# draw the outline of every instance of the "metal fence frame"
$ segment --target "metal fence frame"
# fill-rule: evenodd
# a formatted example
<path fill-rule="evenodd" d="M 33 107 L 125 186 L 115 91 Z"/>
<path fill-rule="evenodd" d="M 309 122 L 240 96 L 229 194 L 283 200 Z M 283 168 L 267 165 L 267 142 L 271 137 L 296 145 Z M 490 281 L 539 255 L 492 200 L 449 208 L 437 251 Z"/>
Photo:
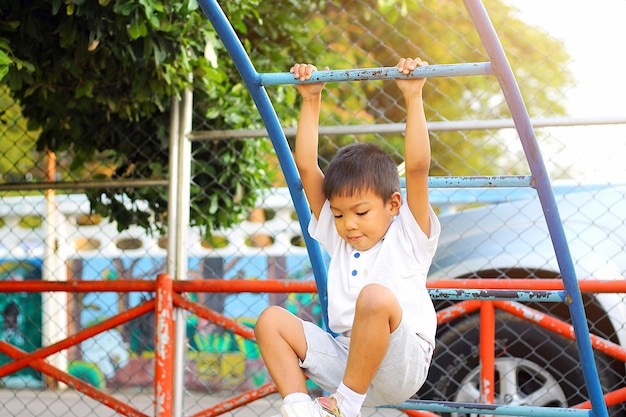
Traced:
<path fill-rule="evenodd" d="M 296 281 L 274 280 L 263 281 L 235 280 L 174 280 L 167 274 L 160 274 L 152 281 L 119 280 L 114 288 L 106 281 L 56 282 L 39 281 L 7 282 L 2 292 L 121 292 L 146 291 L 156 293 L 155 298 L 80 331 L 58 342 L 29 353 L 24 352 L 0 340 L 0 351 L 15 360 L 0 367 L 0 377 L 30 366 L 113 409 L 123 415 L 133 417 L 148 417 L 132 406 L 46 362 L 46 358 L 98 334 L 145 314 L 155 312 L 156 329 L 155 346 L 154 417 L 171 417 L 177 413 L 174 397 L 176 391 L 174 381 L 178 371 L 174 353 L 178 341 L 174 338 L 176 309 L 187 310 L 249 340 L 254 340 L 253 330 L 217 312 L 182 295 L 188 292 L 232 292 L 311 293 L 317 291 L 315 281 Z M 549 331 L 574 340 L 576 335 L 573 326 L 516 302 L 528 300 L 528 294 L 557 301 L 564 297 L 562 280 L 522 280 L 508 281 L 485 279 L 481 280 L 441 280 L 428 284 L 432 299 L 462 300 L 456 304 L 437 313 L 438 325 L 480 310 L 481 337 L 479 354 L 486 386 L 494 386 L 494 354 L 495 310 L 500 309 L 544 328 Z M 589 401 L 577 405 L 572 409 L 493 405 L 494 398 L 492 390 L 483 392 L 483 404 L 456 403 L 421 400 L 410 400 L 395 407 L 412 416 L 426 416 L 439 411 L 503 415 L 543 415 L 547 416 L 576 415 L 590 415 L 592 405 Z M 247 391 L 193 415 L 193 417 L 215 417 L 277 392 L 274 383 L 267 383 L 257 389 Z M 626 293 L 626 281 L 612 281 L 586 280 L 580 282 L 581 291 L 599 293 Z M 593 349 L 626 363 L 626 349 L 592 334 L 590 339 Z M 608 407 L 626 401 L 626 387 L 603 395 Z M 471 289 L 481 290 L 473 293 Z"/>

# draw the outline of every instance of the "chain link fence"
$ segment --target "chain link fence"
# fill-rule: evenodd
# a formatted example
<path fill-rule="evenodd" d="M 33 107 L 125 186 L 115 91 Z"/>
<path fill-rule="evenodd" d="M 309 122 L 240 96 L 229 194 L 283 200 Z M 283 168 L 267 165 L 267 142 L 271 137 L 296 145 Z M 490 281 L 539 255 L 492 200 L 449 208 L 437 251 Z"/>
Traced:
<path fill-rule="evenodd" d="M 167 167 L 150 184 L 130 185 L 115 181 L 130 166 L 112 164 L 105 154 L 76 171 L 71 150 L 50 154 L 35 148 L 38 132 L 31 132 L 7 89 L 0 89 L 0 280 L 110 280 L 113 287 L 117 279 L 152 280 L 167 267 L 167 236 L 148 232 L 130 219 L 127 230 L 92 212 L 88 195 L 101 188 L 152 187 L 161 195 L 167 195 Z M 608 168 L 621 165 L 626 136 L 622 120 L 598 115 L 596 105 L 572 101 L 582 89 L 570 41 L 531 21 L 521 2 L 485 1 L 518 79 L 557 194 L 579 279 L 622 280 L 626 269 L 625 189 Z M 199 227 L 190 227 L 187 243 L 189 279 L 312 280 L 312 272 L 294 211 L 268 140 L 256 124 L 246 133 L 213 126 L 202 103 L 195 103 L 192 159 L 217 162 L 192 166 L 191 198 L 215 201 L 213 212 L 230 211 L 204 192 L 213 179 L 238 164 L 228 158 L 266 161 L 266 175 L 257 204 L 234 227 L 214 229 L 210 237 Z M 433 64 L 487 61 L 486 55 L 460 1 L 395 2 L 360 0 L 322 3 L 314 10 L 298 11 L 310 36 L 296 60 L 334 69 L 394 66 L 399 56 L 419 56 Z M 540 208 L 531 190 L 508 189 L 433 190 L 431 199 L 442 220 L 443 235 L 430 278 L 556 279 L 560 276 Z M 426 113 L 430 124 L 433 176 L 529 175 L 527 163 L 497 81 L 486 77 L 429 79 L 425 92 Z M 575 345 L 561 335 L 528 323 L 504 307 L 498 309 L 496 337 L 496 402 L 568 407 L 587 399 Z M 145 316 L 110 330 L 49 358 L 49 362 L 151 415 L 154 374 L 154 316 Z M 270 381 L 254 343 L 190 313 L 186 314 L 186 344 L 183 415 L 191 415 Z M 27 352 L 55 342 L 154 297 L 153 293 L 0 293 L 1 339 Z M 321 163 L 324 167 L 339 147 L 354 141 L 375 141 L 402 162 L 403 101 L 393 82 L 327 84 L 324 97 L 320 146 Z M 440 324 L 433 368 L 419 398 L 474 402 L 479 400 L 478 314 L 470 313 Z M 0 379 L 0 412 L 15 416 L 50 415 L 117 414 L 28 367 Z M 275 303 L 321 324 L 321 311 L 315 294 L 195 293 L 186 296 L 251 328 L 263 308 Z M 622 293 L 583 294 L 591 332 L 616 344 L 626 344 L 626 309 Z M 293 140 L 298 107 L 295 89 L 267 88 L 278 110 L 289 140 Z M 599 352 L 596 359 L 602 385 L 607 392 L 625 386 L 623 360 Z M 276 414 L 281 400 L 275 395 L 230 412 L 238 416 Z M 141 156 L 145 143 L 155 140 L 151 132 L 140 129 L 127 134 L 129 150 Z M 528 304 L 530 308 L 568 322 L 566 305 Z M 255 63 L 259 72 L 288 71 L 269 62 Z M 228 199 L 238 200 L 240 192 L 236 182 L 223 190 Z M 55 181 L 56 192 L 45 191 L 44 181 Z M 610 415 L 625 415 L 625 408 L 617 404 Z M 450 303 L 436 302 L 439 312 L 451 307 Z M 255 38 L 253 26 L 243 38 Z M 253 152 L 244 149 L 244 143 L 253 143 Z M 0 366 L 12 360 L 0 355 Z M 583 5 L 573 1 L 575 14 Z"/>

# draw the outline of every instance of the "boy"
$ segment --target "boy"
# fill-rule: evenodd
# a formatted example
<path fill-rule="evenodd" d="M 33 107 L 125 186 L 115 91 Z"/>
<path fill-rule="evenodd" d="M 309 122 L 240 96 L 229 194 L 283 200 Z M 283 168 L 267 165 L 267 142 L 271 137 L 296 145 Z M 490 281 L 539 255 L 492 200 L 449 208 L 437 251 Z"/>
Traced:
<path fill-rule="evenodd" d="M 312 214 L 309 232 L 332 256 L 328 272 L 328 309 L 329 327 L 339 336 L 335 337 L 311 323 L 305 322 L 278 306 L 270 306 L 260 316 L 255 327 L 255 334 L 263 359 L 284 401 L 281 411 L 282 417 L 358 417 L 363 405 L 398 404 L 410 398 L 422 385 L 426 377 L 434 345 L 436 314 L 426 288 L 426 277 L 438 240 L 440 225 L 428 202 L 428 178 L 430 163 L 430 148 L 421 92 L 426 79 L 405 78 L 395 80 L 404 97 L 407 109 L 405 141 L 406 204 L 403 204 L 397 167 L 389 155 L 373 144 L 353 144 L 339 151 L 324 174 L 318 166 L 318 129 L 323 83 L 296 84 L 303 100 L 296 138 L 295 160 Z M 304 374 L 333 395 L 313 400 L 308 394 Z M 296 79 L 307 80 L 316 68 L 309 64 L 296 64 L 290 70 Z M 403 59 L 396 65 L 401 73 L 408 74 L 418 66 L 428 65 L 419 58 Z"/>

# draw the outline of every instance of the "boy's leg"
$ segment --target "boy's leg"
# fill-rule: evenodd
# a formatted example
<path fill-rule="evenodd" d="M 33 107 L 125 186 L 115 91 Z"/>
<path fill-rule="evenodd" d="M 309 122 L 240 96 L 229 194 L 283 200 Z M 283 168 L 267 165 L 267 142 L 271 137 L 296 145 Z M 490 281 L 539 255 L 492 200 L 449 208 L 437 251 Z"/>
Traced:
<path fill-rule="evenodd" d="M 324 416 L 347 417 L 358 417 L 368 389 L 382 362 L 386 355 L 391 334 L 400 324 L 402 316 L 402 310 L 394 295 L 383 286 L 372 284 L 363 288 L 357 300 L 355 318 L 350 337 L 350 345 L 347 358 L 347 367 L 343 375 L 343 380 L 333 395 L 302 403 L 293 404 L 282 408 L 283 417 L 320 417 Z"/>
<path fill-rule="evenodd" d="M 391 334 L 400 324 L 402 317 L 402 309 L 393 293 L 385 287 L 377 284 L 369 284 L 362 289 L 357 300 L 355 317 L 350 337 L 350 346 L 347 365 L 343 381 L 346 386 L 357 393 L 365 394 L 368 389 L 386 354 Z"/>
<path fill-rule="evenodd" d="M 263 359 L 272 379 L 276 385 L 280 394 L 284 398 L 291 393 L 306 393 L 307 389 L 305 376 L 299 364 L 306 357 L 307 345 L 301 320 L 283 308 L 275 306 L 270 306 L 260 315 L 254 329 L 257 342 Z"/>

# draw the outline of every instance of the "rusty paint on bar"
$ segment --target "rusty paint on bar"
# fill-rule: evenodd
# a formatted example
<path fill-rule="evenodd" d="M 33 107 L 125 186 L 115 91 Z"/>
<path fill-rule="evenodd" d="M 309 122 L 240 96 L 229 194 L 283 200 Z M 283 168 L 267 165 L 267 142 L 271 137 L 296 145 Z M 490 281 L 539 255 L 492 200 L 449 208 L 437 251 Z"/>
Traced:
<path fill-rule="evenodd" d="M 564 291 L 529 291 L 507 290 L 471 289 L 428 289 L 432 299 L 449 300 L 502 300 L 525 301 L 558 302 L 562 302 L 565 297 Z"/>
<path fill-rule="evenodd" d="M 154 382 L 155 408 L 155 417 L 171 417 L 173 410 L 174 346 L 174 331 L 172 279 L 168 274 L 158 274 L 157 279 L 156 304 L 155 325 L 155 378 Z"/>
<path fill-rule="evenodd" d="M 293 74 L 289 72 L 271 73 L 265 73 L 257 74 L 257 82 L 263 86 L 328 82 L 360 81 L 377 80 L 389 80 L 399 78 L 425 78 L 459 76 L 485 75 L 489 75 L 493 73 L 490 62 L 477 62 L 475 63 L 451 64 L 430 65 L 416 68 L 412 73 L 407 75 L 400 73 L 396 67 L 367 68 L 343 70 L 319 70 L 314 72 L 309 80 L 303 81 L 295 79 Z"/>

